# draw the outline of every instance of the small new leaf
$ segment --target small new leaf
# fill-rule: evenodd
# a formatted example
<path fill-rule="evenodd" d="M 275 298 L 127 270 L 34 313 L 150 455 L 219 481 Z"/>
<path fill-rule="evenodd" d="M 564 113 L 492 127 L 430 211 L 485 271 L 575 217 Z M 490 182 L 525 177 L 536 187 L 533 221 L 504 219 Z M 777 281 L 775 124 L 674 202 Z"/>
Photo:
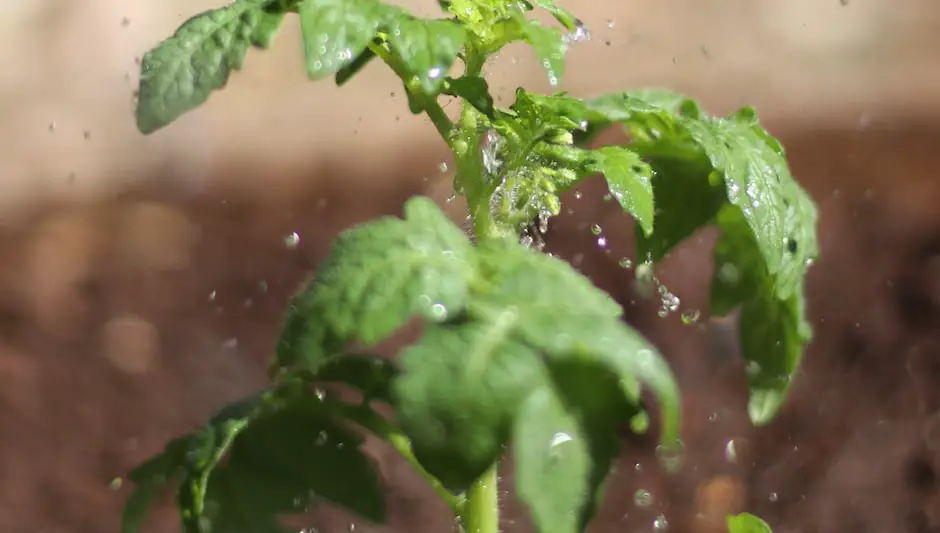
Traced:
<path fill-rule="evenodd" d="M 376 0 L 302 0 L 298 9 L 303 37 L 307 72 L 310 79 L 317 79 L 334 74 L 354 61 L 374 38 L 380 26 L 398 12 L 391 7 Z"/>
<path fill-rule="evenodd" d="M 467 38 L 466 31 L 463 27 L 449 20 L 429 20 L 417 19 L 402 15 L 391 26 L 388 37 L 389 43 L 394 52 L 398 54 L 409 74 L 417 78 L 423 91 L 432 96 L 438 93 L 445 77 L 456 59 Z"/>
<path fill-rule="evenodd" d="M 152 133 L 206 102 L 212 92 L 225 86 L 232 71 L 241 69 L 246 53 L 252 45 L 263 48 L 269 46 L 284 16 L 280 3 L 273 0 L 239 0 L 225 7 L 208 11 L 190 18 L 168 39 L 144 55 L 141 65 L 141 73 L 136 112 L 137 127 L 144 134 Z"/>
<path fill-rule="evenodd" d="M 333 243 L 331 255 L 322 263 L 313 280 L 291 303 L 279 341 L 275 365 L 280 368 L 303 367 L 314 371 L 332 356 L 343 350 L 349 341 L 358 340 L 367 345 L 373 345 L 391 335 L 416 314 L 433 322 L 442 321 L 460 312 L 468 297 L 468 285 L 474 273 L 471 257 L 473 248 L 463 232 L 446 217 L 431 199 L 416 196 L 405 204 L 405 219 L 385 218 L 362 224 L 341 234 Z"/>

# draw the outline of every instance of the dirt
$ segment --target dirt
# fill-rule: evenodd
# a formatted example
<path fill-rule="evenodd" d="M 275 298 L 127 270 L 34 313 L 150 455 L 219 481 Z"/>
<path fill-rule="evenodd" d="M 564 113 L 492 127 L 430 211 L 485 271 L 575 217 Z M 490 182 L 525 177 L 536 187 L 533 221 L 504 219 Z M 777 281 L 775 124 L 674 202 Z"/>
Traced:
<path fill-rule="evenodd" d="M 746 420 L 744 375 L 731 322 L 704 316 L 694 325 L 684 325 L 677 313 L 663 320 L 656 315 L 657 302 L 644 300 L 632 289 L 632 275 L 617 264 L 630 250 L 632 226 L 603 196 L 599 182 L 585 185 L 582 198 L 566 198 L 575 212 L 554 222 L 547 238 L 550 250 L 565 257 L 626 306 L 628 319 L 664 350 L 685 392 L 685 469 L 668 475 L 657 466 L 652 437 L 624 437 L 624 449 L 593 532 L 654 531 L 654 520 L 662 514 L 670 532 L 719 533 L 723 513 L 748 509 L 766 518 L 778 532 L 940 532 L 940 492 L 937 482 L 940 358 L 940 212 L 934 208 L 939 197 L 940 129 L 928 121 L 908 120 L 825 131 L 785 129 L 776 132 L 787 146 L 795 173 L 820 203 L 822 259 L 812 269 L 807 293 L 816 336 L 784 410 L 769 427 L 752 429 Z M 219 405 L 264 385 L 264 371 L 287 298 L 325 255 L 330 239 L 343 227 L 382 214 L 397 213 L 404 199 L 429 187 L 419 176 L 437 165 L 435 154 L 424 154 L 392 171 L 371 191 L 347 189 L 340 179 L 318 181 L 318 188 L 280 200 L 216 190 L 192 197 L 169 186 L 153 185 L 91 206 L 41 205 L 25 222 L 0 230 L 0 467 L 0 530 L 5 532 L 92 533 L 116 531 L 126 488 L 111 480 L 160 448 L 168 437 L 193 429 Z M 322 509 L 302 525 L 324 531 L 452 531 L 453 525 L 427 488 L 384 448 L 369 445 L 390 490 L 390 526 L 385 529 L 355 520 L 335 509 Z M 704 309 L 711 266 L 707 250 L 715 235 L 707 230 L 674 253 L 660 268 L 660 279 L 682 299 L 683 309 Z M 527 528 L 523 512 L 510 500 L 505 504 L 505 532 Z M 166 510 L 156 516 L 149 531 L 175 531 L 174 517 Z M 588 225 L 601 223 L 610 245 L 599 249 Z M 303 169 L 312 176 L 341 176 L 341 166 Z M 650 491 L 653 503 L 639 507 L 633 500 L 638 488 Z M 154 183 L 177 181 L 154 175 Z M 509 467 L 502 486 L 511 487 Z"/>

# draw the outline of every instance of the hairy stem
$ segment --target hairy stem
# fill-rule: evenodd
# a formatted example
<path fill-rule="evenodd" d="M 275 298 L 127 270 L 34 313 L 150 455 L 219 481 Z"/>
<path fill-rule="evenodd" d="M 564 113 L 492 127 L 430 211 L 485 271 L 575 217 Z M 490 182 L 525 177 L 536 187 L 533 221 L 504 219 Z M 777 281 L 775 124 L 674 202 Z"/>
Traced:
<path fill-rule="evenodd" d="M 495 463 L 471 486 L 462 517 L 463 533 L 498 533 L 499 529 L 498 473 L 497 463 Z"/>

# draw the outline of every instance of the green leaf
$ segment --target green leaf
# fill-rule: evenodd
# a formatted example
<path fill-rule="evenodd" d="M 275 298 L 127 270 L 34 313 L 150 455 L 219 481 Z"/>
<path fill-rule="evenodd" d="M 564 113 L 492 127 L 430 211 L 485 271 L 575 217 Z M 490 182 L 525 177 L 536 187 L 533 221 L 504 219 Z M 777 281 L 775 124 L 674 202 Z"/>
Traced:
<path fill-rule="evenodd" d="M 372 346 L 396 331 L 416 314 L 434 322 L 459 314 L 466 304 L 470 282 L 474 273 L 471 257 L 473 248 L 461 229 L 454 225 L 429 198 L 415 196 L 405 204 L 405 219 L 385 218 L 363 224 L 343 233 L 334 241 L 331 255 L 320 267 L 312 282 L 291 302 L 279 341 L 275 364 L 281 368 L 300 366 L 314 370 L 354 339 Z"/>
<path fill-rule="evenodd" d="M 706 157 L 686 160 L 664 156 L 649 158 L 653 173 L 653 195 L 657 203 L 653 227 L 656 229 L 652 235 L 646 233 L 643 228 L 638 227 L 636 233 L 638 257 L 645 258 L 658 262 L 673 248 L 702 228 L 713 224 L 718 211 L 727 202 L 723 184 L 707 178 L 712 168 Z"/>
<path fill-rule="evenodd" d="M 302 0 L 298 9 L 304 43 L 307 73 L 310 79 L 317 79 L 334 74 L 351 63 L 367 46 L 375 37 L 380 25 L 390 20 L 399 11 L 376 0 Z"/>
<path fill-rule="evenodd" d="M 344 66 L 337 71 L 335 78 L 335 82 L 337 86 L 342 86 L 369 64 L 376 56 L 372 49 L 367 47 L 360 52 L 353 61 Z"/>
<path fill-rule="evenodd" d="M 727 525 L 729 533 L 773 533 L 769 525 L 757 516 L 747 513 L 727 516 Z"/>
<path fill-rule="evenodd" d="M 376 400 L 390 403 L 390 387 L 393 380 L 399 373 L 397 366 L 392 362 L 380 356 L 347 354 L 330 360 L 317 371 L 313 379 L 319 383 L 339 382 L 356 387 L 362 392 L 366 400 Z"/>
<path fill-rule="evenodd" d="M 816 237 L 817 211 L 811 199 L 790 174 L 781 145 L 761 127 L 753 110 L 745 108 L 727 118 L 707 118 L 694 103 L 673 93 L 657 92 L 614 94 L 586 102 L 593 110 L 607 115 L 607 120 L 625 123 L 633 139 L 631 148 L 652 162 L 657 175 L 653 182 L 658 214 L 653 235 L 638 232 L 639 251 L 658 259 L 704 224 L 717 223 L 723 234 L 715 253 L 715 277 L 712 284 L 711 310 L 713 315 L 723 315 L 741 306 L 741 347 L 747 363 L 751 395 L 749 411 L 755 424 L 767 423 L 779 407 L 812 332 L 805 319 L 803 285 L 807 269 L 819 252 Z"/>
<path fill-rule="evenodd" d="M 404 351 L 401 360 L 402 374 L 392 386 L 397 420 L 412 442 L 416 456 L 424 467 L 447 487 L 455 492 L 465 490 L 498 458 L 507 442 L 513 417 L 533 386 L 544 379 L 544 372 L 537 353 L 510 335 L 522 315 L 506 308 L 491 320 L 429 327 L 419 342 Z"/>
<path fill-rule="evenodd" d="M 557 6 L 553 0 L 534 0 L 532 2 L 548 12 L 569 31 L 575 31 L 582 23 L 572 14 L 566 10 Z"/>
<path fill-rule="evenodd" d="M 642 160 L 637 153 L 625 147 L 613 146 L 605 146 L 590 152 L 588 167 L 593 171 L 604 174 L 611 194 L 623 208 L 635 218 L 646 235 L 652 234 L 654 225 L 654 201 L 652 181 L 653 171 L 649 164 Z"/>
<path fill-rule="evenodd" d="M 775 279 L 768 272 L 749 228 L 739 211 L 727 210 L 718 215 L 723 234 L 715 248 L 715 263 L 716 273 L 712 285 L 712 307 L 716 313 L 727 313 L 741 304 L 739 331 L 742 352 L 746 362 L 747 375 L 751 393 L 748 408 L 751 419 L 757 425 L 766 424 L 773 418 L 785 398 L 785 394 L 802 357 L 803 345 L 811 339 L 811 328 L 805 319 L 804 300 L 802 283 L 784 300 L 775 291 Z"/>
<path fill-rule="evenodd" d="M 179 478 L 186 460 L 186 455 L 190 445 L 191 437 L 187 436 L 175 439 L 167 444 L 163 453 L 154 457 L 136 468 L 129 473 L 128 478 L 135 483 L 136 487 L 128 499 L 123 510 L 122 519 L 121 533 L 138 533 L 142 526 L 155 500 Z"/>
<path fill-rule="evenodd" d="M 577 421 L 551 387 L 542 387 L 532 392 L 517 414 L 514 429 L 515 465 L 515 480 L 517 496 L 529 509 L 537 530 L 542 533 L 580 533 L 580 520 L 589 492 L 589 480 L 591 469 L 591 458 L 585 438 Z"/>
<path fill-rule="evenodd" d="M 463 76 L 459 78 L 447 78 L 444 88 L 442 92 L 447 95 L 464 99 L 484 115 L 491 118 L 494 116 L 494 102 L 489 90 L 489 86 L 484 78 L 477 76 Z"/>
<path fill-rule="evenodd" d="M 319 498 L 343 506 L 369 520 L 382 523 L 386 514 L 383 491 L 374 467 L 359 449 L 361 438 L 333 420 L 329 410 L 322 407 L 318 399 L 306 394 L 283 398 L 271 393 L 262 393 L 225 408 L 200 432 L 189 450 L 187 472 L 177 497 L 186 532 L 225 533 L 243 531 L 284 532 L 277 519 L 281 515 L 303 512 Z"/>
<path fill-rule="evenodd" d="M 450 20 L 425 20 L 402 16 L 393 23 L 388 36 L 389 45 L 397 53 L 408 73 L 417 78 L 424 92 L 430 95 L 436 95 L 440 90 L 446 76 L 468 37 L 464 28 Z"/>
<path fill-rule="evenodd" d="M 491 240 L 478 244 L 482 274 L 488 281 L 487 289 L 472 300 L 468 311 L 472 318 L 483 321 L 493 321 L 508 309 L 520 316 L 513 333 L 530 345 L 548 355 L 554 360 L 563 361 L 573 357 L 585 357 L 605 367 L 622 381 L 629 400 L 638 402 L 635 392 L 637 380 L 647 384 L 657 396 L 663 422 L 662 441 L 671 445 L 678 439 L 679 423 L 679 393 L 670 369 L 655 349 L 635 331 L 624 324 L 620 318 L 623 310 L 611 298 L 561 260 L 508 242 Z"/>
<path fill-rule="evenodd" d="M 560 84 L 564 75 L 567 46 L 560 29 L 546 27 L 534 20 L 526 20 L 519 17 L 520 21 L 522 37 L 533 49 L 547 74 L 549 82 L 553 87 Z"/>
<path fill-rule="evenodd" d="M 212 92 L 225 86 L 232 71 L 241 69 L 245 55 L 251 46 L 268 47 L 285 15 L 279 3 L 272 0 L 239 0 L 225 7 L 204 12 L 189 19 L 168 39 L 144 55 L 142 62 L 140 84 L 136 114 L 137 127 L 142 133 L 149 134 L 171 123 L 179 117 L 203 104 Z"/>

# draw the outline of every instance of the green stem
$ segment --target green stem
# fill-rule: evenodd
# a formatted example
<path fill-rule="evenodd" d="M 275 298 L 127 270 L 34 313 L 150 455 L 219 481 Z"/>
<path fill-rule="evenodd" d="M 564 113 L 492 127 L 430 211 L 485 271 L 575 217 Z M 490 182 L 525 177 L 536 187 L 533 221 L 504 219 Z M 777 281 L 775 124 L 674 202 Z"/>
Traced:
<path fill-rule="evenodd" d="M 498 533 L 499 529 L 498 473 L 497 463 L 495 463 L 471 486 L 462 518 L 463 528 L 464 533 Z"/>
<path fill-rule="evenodd" d="M 453 124 L 440 105 L 435 97 L 427 95 L 420 87 L 420 83 L 415 76 L 409 73 L 398 56 L 394 54 L 384 45 L 373 42 L 369 44 L 369 49 L 385 62 L 402 81 L 411 98 L 418 100 L 421 106 L 441 136 L 454 151 L 455 147 L 453 135 Z"/>

